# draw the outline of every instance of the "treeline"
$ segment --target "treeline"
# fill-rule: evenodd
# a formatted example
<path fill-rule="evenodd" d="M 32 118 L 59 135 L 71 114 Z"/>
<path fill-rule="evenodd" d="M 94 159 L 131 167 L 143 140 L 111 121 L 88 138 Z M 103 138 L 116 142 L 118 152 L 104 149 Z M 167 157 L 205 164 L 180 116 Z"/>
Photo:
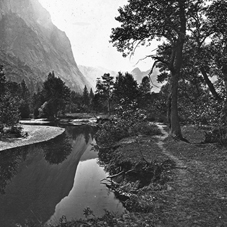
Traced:
<path fill-rule="evenodd" d="M 37 118 L 47 118 L 53 120 L 68 111 L 81 111 L 87 108 L 86 98 L 83 98 L 83 95 L 75 93 L 76 92 L 70 90 L 60 78 L 55 77 L 54 72 L 50 73 L 49 74 L 46 81 L 42 85 L 37 92 L 33 93 L 28 88 L 24 80 L 20 83 L 13 82 L 6 79 L 3 66 L 1 64 L 0 69 L 0 136 L 9 133 L 15 133 L 19 135 L 21 129 L 18 123 L 20 119 Z M 92 97 L 92 89 L 90 94 Z"/>
<path fill-rule="evenodd" d="M 15 82 L 9 81 L 7 81 L 5 75 L 4 70 L 2 64 L 0 67 L 0 135 L 8 131 L 16 133 L 20 133 L 20 128 L 18 127 L 18 123 L 20 118 L 29 116 L 30 112 L 30 93 L 26 85 L 24 80 L 20 83 L 19 84 Z"/>
<path fill-rule="evenodd" d="M 96 89 L 92 105 L 94 111 L 99 112 L 117 113 L 117 112 L 126 110 L 130 109 L 134 109 L 134 110 L 138 108 L 145 109 L 149 108 L 154 101 L 157 94 L 151 92 L 152 88 L 150 83 L 150 79 L 146 76 L 143 78 L 141 83 L 139 85 L 131 74 L 127 73 L 123 74 L 120 71 L 115 79 L 109 74 L 104 74 L 101 78 L 97 79 Z"/>
<path fill-rule="evenodd" d="M 144 77 L 140 85 L 139 86 L 131 74 L 127 73 L 123 74 L 119 72 L 118 76 L 114 79 L 110 74 L 104 74 L 101 78 L 97 79 L 96 89 L 95 94 L 91 88 L 90 90 L 85 86 L 82 94 L 78 93 L 69 89 L 61 79 L 55 76 L 54 72 L 49 73 L 47 78 L 37 92 L 33 93 L 28 88 L 24 80 L 20 83 L 13 82 L 6 79 L 3 66 L 0 66 L 0 133 L 4 133 L 6 129 L 12 131 L 18 129 L 18 123 L 20 119 L 37 118 L 48 118 L 49 120 L 53 120 L 68 113 L 88 112 L 105 113 L 115 113 L 125 109 L 148 108 L 154 100 L 155 94 L 151 94 L 151 87 L 149 77 Z"/>

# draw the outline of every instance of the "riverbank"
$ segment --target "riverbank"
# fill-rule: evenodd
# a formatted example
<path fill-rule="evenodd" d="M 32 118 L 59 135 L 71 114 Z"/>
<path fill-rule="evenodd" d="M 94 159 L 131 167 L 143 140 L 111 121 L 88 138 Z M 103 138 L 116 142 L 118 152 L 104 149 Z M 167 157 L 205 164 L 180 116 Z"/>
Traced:
<path fill-rule="evenodd" d="M 211 227 L 216 226 L 227 226 L 227 192 L 226 185 L 227 179 L 226 175 L 227 169 L 227 148 L 214 143 L 204 143 L 205 139 L 205 132 L 194 126 L 186 126 L 182 127 L 182 131 L 183 135 L 189 142 L 175 140 L 167 135 L 164 129 L 166 126 L 158 124 L 161 134 L 149 136 L 141 134 L 137 136 L 125 138 L 119 142 L 112 148 L 104 148 L 99 151 L 99 156 L 106 168 L 110 172 L 110 177 L 106 179 L 106 183 L 115 193 L 121 200 L 128 211 L 124 216 L 112 218 L 116 220 L 116 226 L 150 226 L 169 227 L 174 226 L 179 227 L 184 226 L 188 227 L 193 226 Z M 154 125 L 149 125 L 154 128 Z"/>
<path fill-rule="evenodd" d="M 121 227 L 130 226 L 180 227 L 199 226 L 203 227 L 223 226 L 227 226 L 227 189 L 226 185 L 227 179 L 226 175 L 227 171 L 227 148 L 214 143 L 204 143 L 205 139 L 205 132 L 194 126 L 186 126 L 182 127 L 182 134 L 189 142 L 180 141 L 168 136 L 165 125 L 157 123 L 141 122 L 131 126 L 125 131 L 123 123 L 119 125 L 110 121 L 105 123 L 102 128 L 102 132 L 97 133 L 96 137 L 99 148 L 99 162 L 110 175 L 99 183 L 104 184 L 111 189 L 126 208 L 127 210 L 124 214 L 120 215 L 115 214 L 105 211 L 104 217 L 97 217 L 93 214 L 92 210 L 88 208 L 84 210 L 85 219 L 75 220 L 70 221 L 64 220 L 64 226 L 92 226 L 102 227 L 117 226 Z M 55 227 L 63 226 L 60 224 Z"/>
<path fill-rule="evenodd" d="M 52 139 L 64 133 L 65 129 L 63 128 L 50 126 L 38 125 L 21 125 L 23 129 L 23 132 L 28 134 L 28 136 L 24 138 L 2 138 L 0 141 L 0 151 L 1 151 L 14 148 L 38 143 L 47 141 Z"/>

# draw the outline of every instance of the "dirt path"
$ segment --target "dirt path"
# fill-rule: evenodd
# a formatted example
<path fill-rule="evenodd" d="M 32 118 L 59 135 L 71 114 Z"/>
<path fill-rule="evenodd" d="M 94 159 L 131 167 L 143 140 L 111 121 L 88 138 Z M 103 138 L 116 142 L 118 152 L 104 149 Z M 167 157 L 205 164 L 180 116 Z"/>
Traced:
<path fill-rule="evenodd" d="M 219 166 L 216 165 L 215 156 L 210 157 L 212 151 L 207 151 L 206 146 L 203 150 L 199 145 L 187 144 L 183 142 L 176 142 L 172 141 L 168 143 L 172 145 L 166 147 L 164 140 L 168 137 L 168 133 L 164 129 L 165 125 L 158 123 L 157 125 L 163 134 L 162 136 L 157 136 L 158 140 L 157 144 L 165 155 L 176 163 L 176 168 L 173 172 L 173 180 L 168 183 L 170 189 L 163 192 L 166 202 L 163 208 L 163 219 L 165 224 L 160 226 L 186 227 L 197 226 L 206 227 L 227 226 L 227 180 Z M 219 161 L 223 161 L 223 156 Z"/>
<path fill-rule="evenodd" d="M 166 196 L 170 203 L 170 207 L 166 206 L 167 210 L 165 210 L 166 214 L 172 218 L 172 222 L 174 223 L 174 226 L 182 226 L 186 227 L 187 223 L 184 222 L 189 218 L 185 209 L 185 200 L 193 196 L 193 184 L 192 180 L 191 175 L 188 171 L 185 163 L 177 157 L 170 153 L 164 146 L 164 140 L 168 137 L 168 133 L 163 128 L 167 126 L 160 123 L 156 123 L 163 135 L 161 136 L 157 136 L 158 140 L 157 144 L 165 155 L 176 163 L 175 177 L 174 182 L 171 182 L 170 185 L 171 190 L 168 193 L 167 191 L 165 196 Z M 170 226 L 172 225 L 167 225 Z"/>
<path fill-rule="evenodd" d="M 184 170 L 186 167 L 184 163 L 180 159 L 173 155 L 164 148 L 164 142 L 162 141 L 168 137 L 168 133 L 164 130 L 164 127 L 166 127 L 166 125 L 159 123 L 155 124 L 157 125 L 163 135 L 159 136 L 157 136 L 155 137 L 159 139 L 158 140 L 157 144 L 165 155 L 169 157 L 170 159 L 174 161 L 179 169 L 181 169 L 182 172 L 185 172 L 185 170 Z"/>

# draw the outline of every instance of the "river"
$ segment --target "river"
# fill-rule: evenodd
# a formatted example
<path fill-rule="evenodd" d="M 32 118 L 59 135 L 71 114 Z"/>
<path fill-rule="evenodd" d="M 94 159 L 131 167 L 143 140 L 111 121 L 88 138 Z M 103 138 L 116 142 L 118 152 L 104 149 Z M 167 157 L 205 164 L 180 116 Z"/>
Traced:
<path fill-rule="evenodd" d="M 94 128 L 87 126 L 68 126 L 66 130 L 65 134 L 49 142 L 0 152 L 0 220 L 1 226 L 7 227 L 11 227 L 19 224 L 23 225 L 27 222 L 56 224 L 63 215 L 69 220 L 76 218 L 82 218 L 84 209 L 89 207 L 93 210 L 95 215 L 100 216 L 104 213 L 104 209 L 115 212 L 122 213 L 124 209 L 121 203 L 115 197 L 100 181 L 108 175 L 102 167 L 98 165 L 97 152 L 92 149 L 95 142 L 94 137 Z"/>

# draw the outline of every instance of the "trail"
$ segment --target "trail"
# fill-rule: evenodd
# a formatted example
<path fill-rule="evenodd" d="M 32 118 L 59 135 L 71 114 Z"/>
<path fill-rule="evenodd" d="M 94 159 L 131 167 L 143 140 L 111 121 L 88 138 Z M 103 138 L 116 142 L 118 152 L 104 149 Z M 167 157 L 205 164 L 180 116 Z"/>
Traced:
<path fill-rule="evenodd" d="M 159 123 L 155 124 L 157 125 L 163 135 L 155 137 L 158 139 L 157 144 L 160 148 L 163 153 L 164 154 L 170 159 L 174 161 L 176 165 L 176 169 L 174 170 L 175 174 L 174 177 L 174 181 L 169 183 L 170 187 L 171 185 L 172 190 L 168 192 L 166 192 L 166 196 L 169 202 L 169 205 L 165 207 L 165 213 L 168 215 L 172 222 L 174 222 L 176 227 L 177 226 L 181 227 L 184 226 L 188 226 L 188 221 L 191 217 L 188 213 L 188 208 L 186 204 L 187 204 L 188 200 L 194 196 L 194 182 L 193 177 L 189 171 L 187 169 L 187 165 L 181 160 L 177 157 L 170 153 L 164 146 L 164 140 L 168 137 L 168 133 L 163 128 L 167 126 L 166 125 Z"/>
<path fill-rule="evenodd" d="M 167 183 L 170 189 L 163 191 L 165 202 L 162 208 L 164 224 L 160 226 L 189 227 L 195 226 L 198 227 L 202 227 L 227 226 L 227 217 L 226 213 L 227 209 L 227 200 L 226 179 L 224 164 L 227 159 L 227 151 L 226 153 L 226 157 L 224 151 L 219 151 L 219 159 L 217 156 L 218 150 L 215 150 L 215 154 L 212 158 L 212 150 L 207 151 L 207 150 L 195 145 L 189 145 L 180 141 L 172 141 L 173 145 L 171 149 L 182 149 L 182 155 L 180 150 L 179 150 L 173 154 L 179 154 L 179 157 L 172 154 L 165 144 L 170 144 L 167 140 L 164 144 L 164 140 L 168 137 L 168 133 L 164 129 L 165 125 L 158 123 L 156 124 L 163 135 L 157 137 L 157 144 L 161 150 L 161 152 L 176 163 L 176 169 L 173 169 L 173 179 Z M 185 154 L 185 151 L 194 151 L 192 156 Z M 190 149 L 184 150 L 185 146 Z M 200 156 L 203 151 L 204 156 Z M 222 163 L 223 166 L 219 165 Z"/>
<path fill-rule="evenodd" d="M 157 144 L 164 154 L 167 156 L 176 163 L 177 167 L 181 169 L 184 173 L 183 169 L 187 168 L 184 163 L 183 161 L 182 161 L 178 158 L 167 151 L 164 147 L 164 143 L 163 141 L 168 137 L 168 133 L 164 130 L 164 126 L 165 127 L 167 126 L 161 123 L 156 123 L 156 124 L 160 130 L 163 135 L 159 136 L 156 136 L 156 137 L 158 140 Z"/>

